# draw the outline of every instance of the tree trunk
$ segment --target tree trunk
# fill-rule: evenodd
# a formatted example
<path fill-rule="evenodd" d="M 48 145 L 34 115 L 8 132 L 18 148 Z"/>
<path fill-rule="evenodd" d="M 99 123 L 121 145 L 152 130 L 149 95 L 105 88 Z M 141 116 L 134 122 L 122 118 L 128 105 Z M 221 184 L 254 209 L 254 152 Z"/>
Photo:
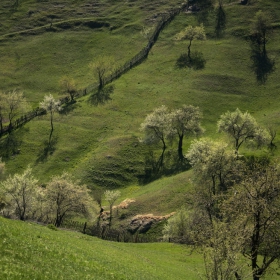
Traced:
<path fill-rule="evenodd" d="M 215 195 L 216 195 L 216 188 L 215 175 L 212 175 L 212 194 Z"/>
<path fill-rule="evenodd" d="M 184 159 L 182 146 L 183 144 L 183 139 L 184 135 L 182 134 L 183 135 L 179 135 L 178 150 L 178 154 L 180 162 L 181 161 Z"/>
<path fill-rule="evenodd" d="M 235 153 L 238 158 L 238 150 L 240 146 L 239 141 L 239 139 L 235 139 Z"/>
<path fill-rule="evenodd" d="M 257 261 L 259 249 L 260 229 L 260 213 L 258 212 L 255 216 L 254 228 L 254 232 L 251 240 L 252 244 L 251 245 L 251 263 L 253 274 L 253 280 L 257 280 L 260 279 L 259 271 Z"/>
<path fill-rule="evenodd" d="M 8 119 L 9 118 L 8 134 L 9 132 L 9 135 L 12 131 L 12 112 L 10 112 L 9 115 Z"/>
<path fill-rule="evenodd" d="M 21 221 L 25 221 L 25 208 L 23 208 L 22 212 L 20 208 L 19 211 L 20 214 L 19 215 Z"/>
<path fill-rule="evenodd" d="M 163 146 L 162 153 L 159 159 L 157 166 L 157 170 L 156 170 L 157 172 L 163 167 L 164 155 L 166 149 L 166 145 L 164 139 L 162 139 Z"/>
<path fill-rule="evenodd" d="M 3 130 L 3 118 L 1 114 L 0 116 L 0 136 L 2 134 Z M 272 142 L 272 141 L 271 140 L 271 142 Z"/>
<path fill-rule="evenodd" d="M 111 227 L 112 219 L 112 206 L 114 205 L 110 205 L 110 211 L 109 224 L 109 229 Z"/>
<path fill-rule="evenodd" d="M 103 79 L 101 74 L 99 74 L 99 85 L 98 89 L 101 90 L 103 87 Z"/>
<path fill-rule="evenodd" d="M 191 50 L 192 39 L 190 39 L 188 47 L 188 57 L 190 61 L 191 59 L 191 55 L 190 57 L 191 52 L 190 48 Z"/>
<path fill-rule="evenodd" d="M 77 91 L 71 91 L 70 94 L 70 102 L 73 103 L 74 101 L 75 96 L 76 92 Z"/>
<path fill-rule="evenodd" d="M 51 141 L 53 130 L 54 130 L 53 123 L 53 114 L 51 111 L 51 129 L 49 137 L 49 144 L 48 142 L 49 149 L 51 145 Z"/>
<path fill-rule="evenodd" d="M 263 56 L 266 56 L 266 41 L 267 43 L 266 37 L 266 33 L 264 30 L 263 41 Z"/>
<path fill-rule="evenodd" d="M 57 213 L 55 224 L 56 227 L 60 227 L 62 224 L 63 216 Z"/>
<path fill-rule="evenodd" d="M 26 210 L 24 206 L 22 210 L 18 207 L 19 213 L 19 217 L 21 221 L 25 221 L 25 214 Z"/>

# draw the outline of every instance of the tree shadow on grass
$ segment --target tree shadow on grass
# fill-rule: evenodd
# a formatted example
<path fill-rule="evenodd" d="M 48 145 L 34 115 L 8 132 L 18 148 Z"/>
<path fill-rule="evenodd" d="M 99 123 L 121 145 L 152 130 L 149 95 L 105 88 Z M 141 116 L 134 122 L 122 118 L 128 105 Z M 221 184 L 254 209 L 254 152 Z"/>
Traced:
<path fill-rule="evenodd" d="M 155 154 L 152 150 L 146 157 L 145 159 L 144 174 L 138 177 L 139 184 L 146 184 L 156 180 L 164 176 L 171 176 L 187 170 L 191 167 L 189 163 L 186 159 L 180 160 L 178 159 L 178 155 L 177 151 L 169 151 L 165 153 L 164 152 L 159 156 Z"/>
<path fill-rule="evenodd" d="M 40 150 L 37 156 L 36 163 L 45 162 L 47 160 L 48 156 L 52 155 L 56 149 L 56 145 L 58 141 L 58 137 L 53 137 L 50 143 L 50 145 L 48 141 L 44 141 L 42 145 L 42 150 Z"/>
<path fill-rule="evenodd" d="M 160 178 L 163 174 L 163 170 L 161 169 L 159 165 L 160 161 L 164 162 L 163 161 L 163 154 L 158 158 L 153 151 L 149 151 L 151 152 L 145 157 L 144 170 L 144 174 L 140 175 L 138 178 L 140 184 L 146 184 L 151 182 L 155 180 Z"/>
<path fill-rule="evenodd" d="M 76 109 L 77 108 L 81 106 L 78 104 L 77 103 L 74 99 L 73 101 L 69 102 L 64 105 L 62 109 L 59 113 L 64 115 L 68 115 L 68 114 Z"/>
<path fill-rule="evenodd" d="M 252 62 L 252 64 L 251 68 L 254 73 L 256 77 L 257 82 L 260 84 L 265 84 L 267 80 L 269 74 L 273 73 L 275 70 L 275 61 L 269 58 L 266 51 L 260 51 L 260 50 L 256 48 L 252 48 L 251 58 Z"/>
<path fill-rule="evenodd" d="M 176 67 L 180 69 L 188 67 L 189 68 L 191 68 L 195 70 L 200 70 L 204 68 L 205 68 L 206 61 L 204 58 L 202 53 L 200 52 L 194 52 L 191 57 L 192 58 L 189 58 L 187 53 L 184 53 L 180 55 L 176 62 Z"/>
<path fill-rule="evenodd" d="M 180 158 L 178 155 L 178 151 L 176 150 L 172 150 L 168 152 L 166 156 L 165 169 L 165 175 L 168 176 L 174 175 L 190 169 L 191 167 L 190 163 L 189 162 L 186 158 Z"/>
<path fill-rule="evenodd" d="M 25 133 L 29 131 L 30 130 L 24 127 L 22 127 L 18 129 L 14 131 L 13 131 L 5 137 L 1 138 L 0 141 L 0 157 L 6 158 L 7 159 L 9 158 L 17 155 L 20 154 L 20 147 L 22 143 L 23 140 L 22 139 Z"/>
<path fill-rule="evenodd" d="M 105 87 L 99 90 L 95 93 L 90 96 L 88 102 L 89 100 L 89 103 L 95 106 L 96 106 L 104 104 L 110 100 L 113 100 L 111 99 L 111 95 L 114 91 L 114 86 L 110 85 L 110 86 Z"/>

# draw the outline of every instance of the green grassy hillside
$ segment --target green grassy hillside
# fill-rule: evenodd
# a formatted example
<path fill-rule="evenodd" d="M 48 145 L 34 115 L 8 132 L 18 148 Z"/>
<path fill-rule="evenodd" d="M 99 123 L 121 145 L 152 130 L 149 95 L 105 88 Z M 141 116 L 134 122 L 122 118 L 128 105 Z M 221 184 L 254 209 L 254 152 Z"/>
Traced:
<path fill-rule="evenodd" d="M 228 139 L 216 132 L 216 123 L 221 113 L 238 108 L 249 111 L 264 127 L 273 127 L 278 133 L 274 143 L 279 147 L 279 106 L 280 102 L 279 89 L 280 2 L 271 0 L 263 1 L 252 0 L 250 5 L 244 6 L 237 1 L 230 1 L 224 6 L 227 17 L 227 26 L 224 37 L 217 39 L 214 35 L 215 16 L 213 10 L 204 23 L 207 35 L 207 41 L 193 41 L 192 51 L 201 51 L 206 62 L 205 68 L 198 70 L 177 67 L 176 63 L 180 55 L 187 52 L 187 42 L 175 40 L 176 34 L 190 24 L 199 25 L 198 14 L 181 13 L 161 32 L 147 59 L 113 82 L 110 97 L 97 103 L 93 92 L 64 107 L 63 111 L 54 117 L 53 150 L 45 153 L 50 129 L 49 115 L 39 116 L 10 134 L 0 138 L 0 155 L 6 163 L 7 175 L 22 171 L 30 164 L 40 184 L 45 184 L 51 177 L 67 170 L 91 188 L 122 189 L 118 203 L 127 198 L 136 199 L 127 209 L 123 209 L 114 215 L 113 226 L 123 223 L 127 224 L 130 217 L 137 214 L 165 215 L 177 210 L 187 200 L 187 193 L 191 186 L 192 172 L 175 164 L 173 158 L 176 153 L 176 143 L 168 144 L 165 165 L 167 171 L 162 178 L 157 174 L 149 175 L 161 152 L 160 146 L 146 146 L 138 140 L 142 137 L 139 127 L 145 116 L 161 105 L 174 109 L 184 104 L 199 106 L 204 116 L 202 123 L 207 137 Z M 83 89 L 98 80 L 88 65 L 102 55 L 114 57 L 117 66 L 122 65 L 137 54 L 147 43 L 147 38 L 141 34 L 143 27 L 153 30 L 163 14 L 180 5 L 181 0 L 141 1 L 101 0 L 97 1 L 75 0 L 19 0 L 16 6 L 9 0 L 1 0 L 0 5 L 0 91 L 21 89 L 34 109 L 45 95 L 51 93 L 57 98 L 63 96 L 58 82 L 65 75 L 76 80 L 78 89 Z M 203 275 L 203 257 L 190 251 L 187 247 L 163 243 L 153 244 L 125 244 L 103 241 L 74 232 L 56 231 L 31 223 L 7 220 L 0 217 L 0 279 L 199 279 L 199 273 Z M 275 61 L 275 71 L 268 75 L 266 83 L 259 84 L 252 69 L 251 50 L 247 37 L 253 17 L 258 10 L 263 10 L 271 14 L 274 27 L 267 44 L 268 56 Z M 264 149 L 257 152 L 276 158 L 280 156 L 278 147 L 273 154 Z M 184 152 L 188 149 L 191 139 L 185 139 Z M 242 148 L 242 153 L 254 153 L 249 148 Z"/>
<path fill-rule="evenodd" d="M 143 178 L 151 160 L 156 160 L 160 152 L 160 147 L 156 147 L 153 159 L 151 155 L 151 149 L 138 141 L 141 136 L 139 128 L 146 115 L 156 107 L 164 104 L 172 109 L 177 108 L 184 104 L 191 104 L 200 107 L 204 116 L 203 125 L 206 129 L 205 136 L 216 138 L 224 136 L 216 134 L 216 123 L 220 115 L 228 110 L 234 110 L 237 106 L 242 110 L 248 110 L 264 127 L 272 126 L 279 130 L 278 58 L 280 37 L 279 30 L 279 3 L 274 1 L 252 1 L 252 5 L 242 6 L 237 1 L 224 6 L 227 16 L 227 29 L 224 37 L 220 39 L 214 38 L 214 15 L 210 13 L 209 20 L 205 24 L 208 39 L 204 42 L 194 41 L 192 48 L 203 53 L 206 63 L 205 68 L 201 70 L 175 67 L 179 55 L 186 52 L 187 42 L 175 41 L 175 35 L 189 24 L 198 24 L 196 15 L 182 13 L 173 20 L 161 33 L 158 40 L 145 61 L 112 83 L 114 89 L 109 99 L 101 104 L 96 104 L 90 95 L 78 99 L 76 103 L 68 105 L 63 112 L 55 116 L 54 133 L 55 146 L 52 153 L 46 154 L 45 149 L 50 127 L 49 116 L 38 117 L 11 134 L 0 139 L 0 154 L 6 161 L 8 173 L 21 172 L 29 163 L 40 181 L 45 184 L 53 174 L 59 174 L 64 170 L 68 170 L 90 186 L 98 186 L 104 188 L 116 188 L 138 184 Z M 154 28 L 161 14 L 179 5 L 179 1 L 164 1 L 153 3 L 149 1 L 99 1 L 94 5 L 84 1 L 70 1 L 44 2 L 20 0 L 18 8 L 12 8 L 9 1 L 1 1 L 0 11 L 3 16 L 1 28 L 0 48 L 1 52 L 0 62 L 0 89 L 4 91 L 16 88 L 23 90 L 31 104 L 36 107 L 45 94 L 51 93 L 57 97 L 60 96 L 59 81 L 64 74 L 75 79 L 80 90 L 97 80 L 87 65 L 101 55 L 114 56 L 118 66 L 122 65 L 141 50 L 148 40 L 141 35 L 142 26 Z M 251 68 L 251 54 L 249 42 L 245 38 L 249 31 L 249 25 L 258 9 L 264 9 L 271 13 L 275 27 L 267 46 L 268 55 L 276 61 L 276 69 L 268 78 L 266 84 L 258 84 Z M 85 24 L 91 21 L 108 23 L 101 28 L 92 28 Z M 175 144 L 168 146 L 168 152 L 171 157 L 176 148 Z M 184 152 L 189 147 L 190 139 L 184 142 Z M 51 21 L 55 31 L 49 32 Z M 279 145 L 278 135 L 275 143 Z M 20 31 L 29 29 L 28 33 Z M 275 156 L 280 154 L 276 149 Z"/>
<path fill-rule="evenodd" d="M 195 280 L 202 279 L 205 275 L 202 255 L 186 246 L 168 243 L 144 243 L 140 244 L 130 243 L 121 243 L 101 240 L 90 236 L 75 232 L 60 230 L 55 231 L 50 228 L 36 224 L 4 219 L 0 216 L 0 246 L 1 252 L 0 261 L 0 278 L 8 280 L 29 279 L 123 279 L 131 280 L 134 279 L 164 279 L 168 280 L 173 279 L 191 279 Z M 268 275 L 262 279 L 278 279 L 279 276 L 274 276 Z"/>
<path fill-rule="evenodd" d="M 0 265 L 0 279 L 15 279 L 187 279 L 198 279 L 198 272 L 202 273 L 203 267 L 202 258 L 195 253 L 191 254 L 189 249 L 183 246 L 165 243 L 133 244 L 110 242 L 101 240 L 78 233 L 60 230 L 54 231 L 46 227 L 30 223 L 25 223 L 17 221 L 7 220 L 0 217 L 0 246 L 1 250 Z"/>

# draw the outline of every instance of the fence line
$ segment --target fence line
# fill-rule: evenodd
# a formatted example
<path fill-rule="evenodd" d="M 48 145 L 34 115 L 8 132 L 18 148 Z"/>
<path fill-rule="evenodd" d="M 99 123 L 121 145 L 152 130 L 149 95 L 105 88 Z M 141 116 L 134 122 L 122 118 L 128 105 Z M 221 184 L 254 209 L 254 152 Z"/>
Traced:
<path fill-rule="evenodd" d="M 133 234 L 128 231 L 124 229 L 115 229 L 111 228 L 107 225 L 99 226 L 96 224 L 88 225 L 88 222 L 81 222 L 69 219 L 67 220 L 63 220 L 59 228 L 72 230 L 80 232 L 88 235 L 97 237 L 104 240 L 119 242 L 132 243 L 142 243 L 161 242 L 162 238 L 137 233 Z M 31 216 L 27 218 L 27 221 L 32 221 L 41 225 L 50 225 L 48 224 L 56 225 L 56 219 L 48 216 L 40 217 L 39 218 L 31 215 Z M 14 215 L 8 211 L 4 211 L 0 211 L 0 215 L 6 218 L 11 219 L 15 219 Z M 169 239 L 169 242 L 178 243 L 184 243 L 181 239 L 177 240 L 178 239 Z"/>
<path fill-rule="evenodd" d="M 91 236 L 94 236 L 106 240 L 118 242 L 142 243 L 155 242 L 159 242 L 158 238 L 141 234 L 135 233 L 137 234 L 132 234 L 126 230 L 122 229 L 111 229 L 108 225 L 100 226 L 94 224 L 90 225 L 86 222 L 82 222 L 71 220 L 64 220 L 60 226 L 60 228 L 63 228 L 75 230 Z M 41 221 L 44 224 L 51 224 L 55 225 L 55 219 L 50 219 L 48 218 Z"/>
<path fill-rule="evenodd" d="M 110 83 L 115 80 L 128 71 L 132 68 L 139 64 L 148 57 L 149 52 L 157 40 L 160 33 L 181 11 L 187 8 L 188 4 L 184 2 L 180 8 L 170 10 L 170 11 L 163 15 L 161 19 L 158 23 L 147 44 L 144 48 L 129 61 L 119 68 L 115 70 L 112 74 L 104 78 L 103 83 L 104 86 Z M 31 120 L 37 116 L 46 114 L 46 111 L 44 109 L 37 107 L 36 109 L 22 116 L 11 123 L 11 125 L 0 127 L 0 138 L 4 135 L 9 133 L 13 130 L 18 128 Z M 87 88 L 77 91 L 74 98 L 78 98 L 84 96 L 93 91 L 98 90 L 99 84 L 95 83 L 88 86 Z M 61 105 L 69 102 L 70 98 L 67 96 L 60 98 Z"/>

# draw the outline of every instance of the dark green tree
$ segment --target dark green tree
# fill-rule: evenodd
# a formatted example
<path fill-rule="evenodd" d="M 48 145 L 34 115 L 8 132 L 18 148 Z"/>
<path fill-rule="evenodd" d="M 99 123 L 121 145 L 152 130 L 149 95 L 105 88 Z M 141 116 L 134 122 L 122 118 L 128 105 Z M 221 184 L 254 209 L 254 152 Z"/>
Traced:
<path fill-rule="evenodd" d="M 256 45 L 261 53 L 266 53 L 266 46 L 270 35 L 272 31 L 272 26 L 271 17 L 266 13 L 261 10 L 256 13 L 251 26 L 250 34 L 252 43 Z"/>
<path fill-rule="evenodd" d="M 223 7 L 223 0 L 219 0 L 218 3 L 218 7 L 216 9 L 216 18 L 215 33 L 218 38 L 221 37 L 226 27 L 226 15 L 225 11 Z"/>

